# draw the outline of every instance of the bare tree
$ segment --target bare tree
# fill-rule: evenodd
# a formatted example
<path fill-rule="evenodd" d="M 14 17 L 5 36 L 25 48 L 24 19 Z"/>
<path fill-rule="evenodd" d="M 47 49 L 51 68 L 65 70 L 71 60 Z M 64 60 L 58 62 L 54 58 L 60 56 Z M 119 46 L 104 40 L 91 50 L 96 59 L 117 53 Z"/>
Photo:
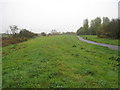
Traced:
<path fill-rule="evenodd" d="M 10 28 L 13 35 L 15 35 L 18 29 L 19 29 L 17 25 L 11 25 Z"/>

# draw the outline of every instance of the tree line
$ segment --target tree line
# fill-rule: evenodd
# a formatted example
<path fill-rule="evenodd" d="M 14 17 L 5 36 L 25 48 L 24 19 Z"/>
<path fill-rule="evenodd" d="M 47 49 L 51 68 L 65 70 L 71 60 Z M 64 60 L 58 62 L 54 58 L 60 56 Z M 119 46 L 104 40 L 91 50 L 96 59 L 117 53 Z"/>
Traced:
<path fill-rule="evenodd" d="M 10 28 L 10 30 L 12 34 L 10 34 L 14 37 L 21 37 L 32 38 L 36 36 L 47 36 L 60 35 L 72 35 L 77 33 L 75 32 L 59 32 L 55 29 L 53 29 L 50 31 L 51 32 L 47 34 L 46 32 L 36 33 L 34 33 L 26 29 L 21 29 L 17 27 L 19 26 L 15 25 L 11 25 Z M 9 35 L 8 30 L 6 32 L 7 35 Z M 18 31 L 18 30 L 20 30 L 19 34 Z"/>
<path fill-rule="evenodd" d="M 78 29 L 77 31 L 77 35 L 96 35 L 101 38 L 109 38 L 116 39 L 120 39 L 120 33 L 118 29 L 120 26 L 120 20 L 118 19 L 113 19 L 111 20 L 107 17 L 103 17 L 102 19 L 99 17 L 96 18 L 90 21 L 90 25 L 89 22 L 88 18 L 87 20 L 86 18 L 83 22 L 83 26 Z"/>
<path fill-rule="evenodd" d="M 61 35 L 75 35 L 77 33 L 75 32 L 58 32 L 57 30 L 53 29 L 49 32 L 51 33 L 48 33 L 48 34 L 44 32 L 40 33 L 41 36 L 48 36 Z"/>

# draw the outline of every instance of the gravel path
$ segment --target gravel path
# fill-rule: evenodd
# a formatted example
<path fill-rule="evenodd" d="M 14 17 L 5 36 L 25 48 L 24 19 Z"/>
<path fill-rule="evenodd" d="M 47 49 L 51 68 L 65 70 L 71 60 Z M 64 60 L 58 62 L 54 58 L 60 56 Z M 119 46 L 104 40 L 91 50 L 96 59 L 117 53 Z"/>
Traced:
<path fill-rule="evenodd" d="M 120 46 L 112 45 L 107 44 L 97 43 L 92 41 L 86 40 L 79 36 L 77 36 L 78 39 L 85 42 L 97 45 L 104 46 L 110 48 L 114 50 L 119 50 L 120 52 Z"/>

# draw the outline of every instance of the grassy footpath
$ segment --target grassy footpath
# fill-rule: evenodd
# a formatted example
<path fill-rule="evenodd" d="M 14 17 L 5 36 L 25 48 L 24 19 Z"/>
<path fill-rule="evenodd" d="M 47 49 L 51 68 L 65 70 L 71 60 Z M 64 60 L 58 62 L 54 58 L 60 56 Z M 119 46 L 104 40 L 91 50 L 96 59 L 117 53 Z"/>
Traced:
<path fill-rule="evenodd" d="M 79 35 L 85 39 L 96 42 L 101 43 L 113 45 L 119 45 L 120 47 L 120 43 L 118 43 L 118 40 L 115 40 L 107 38 L 100 38 L 95 35 Z"/>
<path fill-rule="evenodd" d="M 80 41 L 75 37 L 77 36 L 72 36 L 68 35 L 64 36 L 60 36 L 40 37 L 21 43 L 15 45 L 11 45 L 3 48 L 3 56 L 2 60 L 3 64 L 2 69 L 3 67 L 3 88 L 55 88 L 116 88 L 118 87 L 117 82 L 118 84 L 118 61 L 117 63 L 118 57 L 118 52 L 114 50 L 110 50 L 109 48 L 104 47 L 90 44 Z"/>

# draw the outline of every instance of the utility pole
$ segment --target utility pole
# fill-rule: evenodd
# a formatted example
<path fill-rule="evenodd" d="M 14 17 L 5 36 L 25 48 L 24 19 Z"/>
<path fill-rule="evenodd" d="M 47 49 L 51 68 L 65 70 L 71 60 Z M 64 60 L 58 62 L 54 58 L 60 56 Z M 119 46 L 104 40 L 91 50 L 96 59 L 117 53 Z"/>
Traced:
<path fill-rule="evenodd" d="M 120 0 L 118 3 L 118 19 L 120 19 Z"/>

